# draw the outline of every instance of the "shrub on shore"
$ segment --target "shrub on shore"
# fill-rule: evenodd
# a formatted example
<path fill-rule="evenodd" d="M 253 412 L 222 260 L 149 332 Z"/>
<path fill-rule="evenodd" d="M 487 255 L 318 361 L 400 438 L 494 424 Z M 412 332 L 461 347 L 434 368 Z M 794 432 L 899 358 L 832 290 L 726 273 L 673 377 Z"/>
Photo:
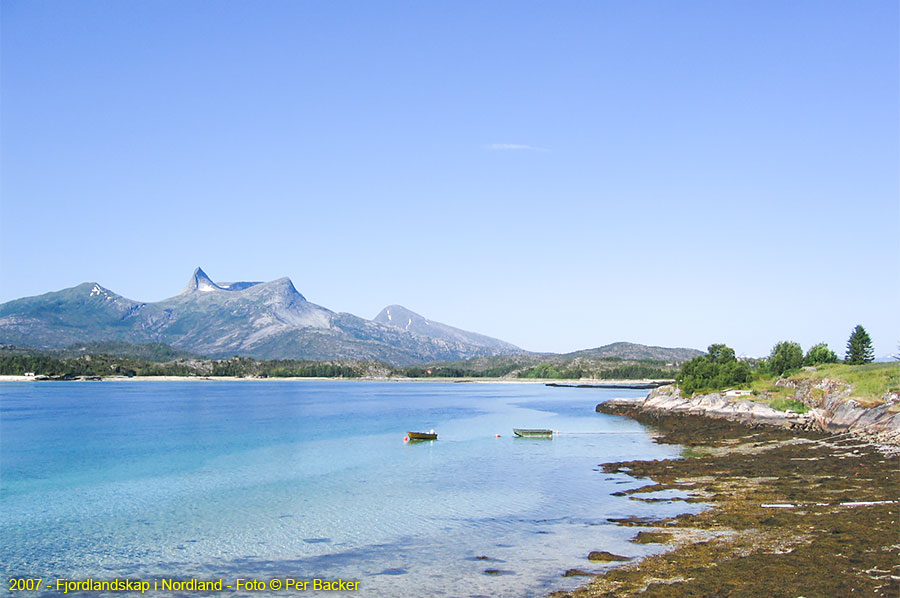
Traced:
<path fill-rule="evenodd" d="M 813 366 L 830 363 L 838 363 L 838 356 L 829 348 L 827 344 L 823 342 L 812 346 L 807 352 L 804 358 L 804 365 L 809 366 Z"/>
<path fill-rule="evenodd" d="M 690 394 L 702 390 L 714 391 L 734 386 L 746 385 L 752 379 L 752 373 L 748 364 L 737 360 L 733 349 L 723 344 L 713 344 L 708 347 L 708 353 L 693 359 L 684 364 L 676 376 L 676 382 L 685 394 Z"/>
<path fill-rule="evenodd" d="M 801 346 L 798 343 L 789 341 L 783 341 L 778 343 L 774 346 L 767 362 L 767 366 L 770 372 L 776 376 L 781 376 L 787 372 L 800 368 L 803 364 L 803 354 Z"/>

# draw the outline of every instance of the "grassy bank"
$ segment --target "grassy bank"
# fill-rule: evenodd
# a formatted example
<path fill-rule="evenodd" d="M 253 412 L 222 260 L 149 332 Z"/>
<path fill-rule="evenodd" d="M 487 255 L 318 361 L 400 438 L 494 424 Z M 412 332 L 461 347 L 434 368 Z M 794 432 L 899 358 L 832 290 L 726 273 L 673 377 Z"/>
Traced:
<path fill-rule="evenodd" d="M 900 362 L 872 363 L 861 365 L 830 364 L 819 366 L 813 371 L 802 371 L 790 377 L 797 379 L 822 379 L 826 378 L 844 381 L 853 387 L 851 397 L 862 402 L 881 401 L 882 396 L 888 392 L 900 392 Z"/>
<path fill-rule="evenodd" d="M 790 408 L 794 410 L 803 411 L 802 402 L 796 400 L 797 387 L 804 381 L 815 382 L 826 379 L 837 381 L 849 387 L 850 391 L 847 398 L 852 399 L 864 406 L 871 407 L 882 404 L 884 395 L 890 392 L 900 392 L 900 362 L 872 363 L 861 365 L 828 364 L 796 371 L 783 378 L 768 376 L 758 376 L 748 386 L 753 392 L 752 398 L 778 409 Z M 821 399 L 825 392 L 817 388 L 810 388 L 810 399 Z"/>

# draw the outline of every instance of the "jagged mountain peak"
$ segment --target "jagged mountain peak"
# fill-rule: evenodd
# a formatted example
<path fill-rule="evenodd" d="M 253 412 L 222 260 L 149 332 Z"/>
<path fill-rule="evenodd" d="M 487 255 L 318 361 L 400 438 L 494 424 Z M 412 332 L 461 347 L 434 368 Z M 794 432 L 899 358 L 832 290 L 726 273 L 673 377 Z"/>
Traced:
<path fill-rule="evenodd" d="M 305 301 L 305 299 L 296 289 L 289 277 L 284 277 L 265 283 L 257 281 L 219 282 L 214 282 L 202 268 L 198 266 L 193 273 L 187 284 L 178 296 L 182 296 L 197 293 L 206 293 L 219 291 L 232 293 L 256 287 L 260 290 L 264 289 L 273 290 L 282 295 L 296 295 Z"/>
<path fill-rule="evenodd" d="M 343 313 L 336 313 L 306 300 L 287 277 L 265 282 L 216 282 L 199 266 L 179 294 L 157 302 L 141 303 L 120 296 L 95 282 L 87 282 L 71 288 L 0 304 L 0 342 L 50 348 L 91 342 L 164 343 L 199 355 L 220 356 L 244 355 L 269 359 L 378 359 L 394 364 L 516 353 L 521 350 L 507 343 L 431 321 L 399 305 L 388 306 L 388 325 Z"/>
<path fill-rule="evenodd" d="M 204 271 L 199 267 L 197 267 L 183 290 L 181 294 L 197 292 L 209 292 L 219 290 L 226 290 L 226 289 L 214 283 Z"/>

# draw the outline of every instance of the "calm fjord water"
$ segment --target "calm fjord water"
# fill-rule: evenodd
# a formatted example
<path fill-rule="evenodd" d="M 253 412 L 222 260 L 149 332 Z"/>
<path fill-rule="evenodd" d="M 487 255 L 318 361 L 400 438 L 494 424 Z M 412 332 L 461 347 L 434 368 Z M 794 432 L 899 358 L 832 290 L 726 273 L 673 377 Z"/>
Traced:
<path fill-rule="evenodd" d="M 677 454 L 677 447 L 657 445 L 636 421 L 594 413 L 595 403 L 638 391 L 550 388 L 540 385 L 354 382 L 343 381 L 141 382 L 0 384 L 0 556 L 5 574 L 94 579 L 168 577 L 214 579 L 292 577 L 360 580 L 359 596 L 530 596 L 580 583 L 559 577 L 567 568 L 599 569 L 585 557 L 595 549 L 633 556 L 646 554 L 654 548 L 627 542 L 636 530 L 609 525 L 607 517 L 674 514 L 695 508 L 682 502 L 645 503 L 610 494 L 646 483 L 598 471 L 598 463 L 637 458 L 663 458 Z M 553 440 L 512 439 L 511 427 L 555 428 L 562 433 Z M 406 431 L 438 431 L 436 443 L 403 444 Z"/>

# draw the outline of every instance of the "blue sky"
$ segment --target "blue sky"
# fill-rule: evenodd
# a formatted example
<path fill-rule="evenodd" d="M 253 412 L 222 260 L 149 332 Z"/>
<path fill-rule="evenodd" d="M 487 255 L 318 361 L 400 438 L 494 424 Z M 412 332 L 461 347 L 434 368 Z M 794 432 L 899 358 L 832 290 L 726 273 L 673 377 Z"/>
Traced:
<path fill-rule="evenodd" d="M 309 301 L 372 318 L 383 306 L 397 302 L 432 319 L 508 340 L 530 350 L 569 351 L 619 341 L 701 348 L 724 341 L 740 354 L 763 355 L 778 341 L 827 342 L 842 355 L 851 328 L 860 322 L 871 332 L 878 356 L 895 352 L 900 341 L 900 83 L 898 79 L 898 3 L 891 1 L 862 2 L 411 2 L 213 1 L 81 2 L 3 0 L 0 126 L 0 302 L 94 281 L 130 298 L 152 302 L 177 293 L 198 264 L 215 280 L 268 280 L 288 275 Z"/>

